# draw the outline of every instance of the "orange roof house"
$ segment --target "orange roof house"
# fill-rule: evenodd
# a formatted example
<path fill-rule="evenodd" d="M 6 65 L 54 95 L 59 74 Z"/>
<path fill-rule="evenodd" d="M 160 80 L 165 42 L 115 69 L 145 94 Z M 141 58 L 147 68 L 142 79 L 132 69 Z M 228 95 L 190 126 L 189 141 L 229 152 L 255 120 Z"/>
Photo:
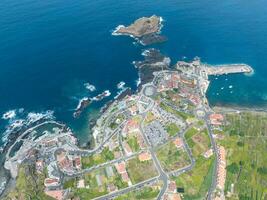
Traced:
<path fill-rule="evenodd" d="M 121 173 L 119 174 L 126 172 L 126 167 L 125 162 L 123 162 L 115 164 L 116 170 L 117 168 L 118 173 Z"/>
<path fill-rule="evenodd" d="M 211 124 L 214 125 L 222 125 L 224 118 L 222 114 L 212 114 L 209 116 Z"/>
<path fill-rule="evenodd" d="M 57 178 L 46 178 L 44 181 L 44 185 L 47 187 L 58 186 L 59 184 L 59 179 Z"/>
<path fill-rule="evenodd" d="M 139 156 L 138 157 L 141 162 L 146 161 L 151 159 L 151 154 L 147 152 L 146 152 L 139 154 Z"/>
<path fill-rule="evenodd" d="M 176 138 L 173 142 L 177 148 L 181 148 L 183 146 L 183 142 L 181 138 Z"/>
<path fill-rule="evenodd" d="M 208 150 L 202 155 L 206 158 L 208 158 L 212 156 L 213 154 L 213 150 L 211 149 Z"/>
<path fill-rule="evenodd" d="M 177 187 L 175 181 L 171 181 L 168 186 L 168 192 L 176 193 Z"/>
<path fill-rule="evenodd" d="M 130 180 L 127 172 L 125 172 L 121 174 L 122 180 L 125 182 L 129 182 Z"/>
<path fill-rule="evenodd" d="M 45 193 L 46 195 L 51 197 L 57 200 L 63 200 L 64 196 L 64 190 L 52 190 L 50 191 L 45 191 Z"/>

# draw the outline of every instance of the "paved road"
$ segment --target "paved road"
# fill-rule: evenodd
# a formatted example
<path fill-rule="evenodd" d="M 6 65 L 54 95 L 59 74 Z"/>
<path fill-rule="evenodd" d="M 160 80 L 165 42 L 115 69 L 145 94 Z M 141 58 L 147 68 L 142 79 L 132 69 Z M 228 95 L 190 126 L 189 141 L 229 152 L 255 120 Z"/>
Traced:
<path fill-rule="evenodd" d="M 161 166 L 158 159 L 155 154 L 153 148 L 151 147 L 149 142 L 145 134 L 144 133 L 143 124 L 145 117 L 143 114 L 143 120 L 142 120 L 140 128 L 141 128 L 141 132 L 144 138 L 147 145 L 148 146 L 150 146 L 149 150 L 151 154 L 152 158 L 159 173 L 160 174 L 159 179 L 163 181 L 163 185 L 161 190 L 157 198 L 158 199 L 160 200 L 164 194 L 167 189 L 168 183 L 168 176 L 164 171 Z"/>
<path fill-rule="evenodd" d="M 205 121 L 207 126 L 208 131 L 211 142 L 212 147 L 215 157 L 215 166 L 213 172 L 212 179 L 212 183 L 210 187 L 207 195 L 207 199 L 210 200 L 212 199 L 213 193 L 216 188 L 217 183 L 217 179 L 218 163 L 218 151 L 216 143 L 214 138 L 213 137 L 213 132 L 210 124 L 208 118 L 209 120 L 209 114 L 212 114 L 208 112 L 207 112 L 205 117 Z"/>
<path fill-rule="evenodd" d="M 155 177 L 150 179 L 149 179 L 139 183 L 126 188 L 120 190 L 97 198 L 94 199 L 97 200 L 107 200 L 112 199 L 116 197 L 132 191 L 143 187 L 146 185 L 150 184 L 158 180 L 159 177 Z"/>

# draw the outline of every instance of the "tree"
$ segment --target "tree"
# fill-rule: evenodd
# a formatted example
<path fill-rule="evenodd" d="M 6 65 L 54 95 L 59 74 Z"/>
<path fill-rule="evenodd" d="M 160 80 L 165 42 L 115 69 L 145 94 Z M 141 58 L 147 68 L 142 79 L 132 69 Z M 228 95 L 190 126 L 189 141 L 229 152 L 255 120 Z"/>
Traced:
<path fill-rule="evenodd" d="M 233 174 L 234 174 L 238 173 L 239 169 L 239 168 L 238 164 L 234 162 L 234 163 L 231 164 L 226 167 L 227 171 Z"/>

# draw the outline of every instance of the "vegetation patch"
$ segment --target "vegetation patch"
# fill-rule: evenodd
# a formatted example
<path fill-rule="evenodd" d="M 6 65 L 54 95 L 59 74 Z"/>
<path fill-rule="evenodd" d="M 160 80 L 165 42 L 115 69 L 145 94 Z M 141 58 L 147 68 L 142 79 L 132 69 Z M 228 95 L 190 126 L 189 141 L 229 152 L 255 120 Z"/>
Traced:
<path fill-rule="evenodd" d="M 172 171 L 177 170 L 190 164 L 190 159 L 186 151 L 182 148 L 180 148 L 178 149 L 173 142 L 174 141 L 171 141 L 166 144 L 162 146 L 158 149 L 156 153 L 159 160 L 164 170 L 168 171 Z"/>
<path fill-rule="evenodd" d="M 226 115 L 226 120 L 227 122 L 223 129 L 224 133 L 224 138 L 216 142 L 225 147 L 227 154 L 227 174 L 225 188 L 225 194 L 229 194 L 225 197 L 228 199 L 263 199 L 267 198 L 267 144 L 266 140 L 267 136 L 267 113 L 251 112 L 243 112 L 239 113 L 230 113 Z M 233 194 L 231 191 L 232 183 L 234 187 Z"/>
<path fill-rule="evenodd" d="M 210 157 L 208 160 L 201 156 L 199 156 L 196 160 L 196 164 L 192 170 L 179 176 L 180 177 L 173 177 L 173 178 L 176 182 L 178 188 L 183 188 L 184 190 L 184 194 L 183 192 L 184 199 L 196 200 L 201 199 L 205 199 L 207 193 L 212 182 L 212 178 L 215 161 L 215 160 L 214 156 Z"/>
<path fill-rule="evenodd" d="M 174 123 L 170 123 L 166 126 L 166 130 L 168 133 L 170 137 L 171 135 L 171 137 L 176 135 L 180 130 L 180 128 Z"/>
<path fill-rule="evenodd" d="M 18 175 L 15 188 L 10 192 L 9 192 L 8 196 L 4 198 L 5 200 L 14 199 L 28 199 L 49 200 L 55 200 L 44 193 L 44 179 L 46 178 L 46 174 L 44 173 L 40 174 L 36 172 L 35 167 L 34 165 L 22 164 L 19 168 Z"/>
<path fill-rule="evenodd" d="M 64 182 L 64 188 L 67 189 L 71 189 L 71 193 L 73 193 L 69 196 L 74 198 L 78 197 L 81 199 L 91 199 L 104 195 L 108 193 L 108 185 L 112 184 L 117 190 L 122 189 L 128 187 L 127 183 L 123 182 L 121 176 L 117 173 L 116 169 L 112 165 L 112 169 L 113 173 L 109 174 L 107 174 L 107 172 L 105 168 L 101 168 L 93 171 L 93 172 L 88 173 L 79 178 L 74 178 Z M 82 179 L 83 179 L 84 183 L 84 188 L 77 188 L 78 182 L 78 181 Z"/>
<path fill-rule="evenodd" d="M 127 161 L 127 170 L 129 174 L 129 176 L 133 184 L 135 184 L 151 178 L 157 176 L 158 174 L 154 164 L 152 160 L 146 161 L 142 161 L 141 163 L 138 158 L 134 158 Z"/>
<path fill-rule="evenodd" d="M 142 200 L 150 200 L 155 199 L 158 195 L 160 191 L 159 188 L 155 187 L 152 187 L 146 186 L 141 189 L 137 191 L 133 191 L 123 195 L 116 197 L 115 200 L 137 200 L 135 199 Z"/>
<path fill-rule="evenodd" d="M 136 152 L 140 150 L 140 147 L 137 140 L 136 136 L 130 136 L 127 140 L 127 142 L 134 153 L 135 152 Z"/>
<path fill-rule="evenodd" d="M 92 167 L 93 166 L 101 164 L 114 159 L 114 154 L 107 148 L 109 147 L 105 147 L 101 153 L 99 154 L 95 154 L 87 156 L 82 157 L 81 160 L 83 169 Z"/>

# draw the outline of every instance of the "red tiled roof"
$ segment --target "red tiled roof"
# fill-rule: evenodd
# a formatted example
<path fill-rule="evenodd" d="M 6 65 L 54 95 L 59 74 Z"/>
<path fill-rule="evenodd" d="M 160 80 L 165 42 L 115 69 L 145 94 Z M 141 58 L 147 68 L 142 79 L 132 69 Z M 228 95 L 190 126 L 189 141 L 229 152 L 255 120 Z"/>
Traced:
<path fill-rule="evenodd" d="M 45 191 L 45 194 L 57 200 L 63 200 L 64 195 L 64 191 L 62 190 L 53 190 L 49 191 Z"/>

